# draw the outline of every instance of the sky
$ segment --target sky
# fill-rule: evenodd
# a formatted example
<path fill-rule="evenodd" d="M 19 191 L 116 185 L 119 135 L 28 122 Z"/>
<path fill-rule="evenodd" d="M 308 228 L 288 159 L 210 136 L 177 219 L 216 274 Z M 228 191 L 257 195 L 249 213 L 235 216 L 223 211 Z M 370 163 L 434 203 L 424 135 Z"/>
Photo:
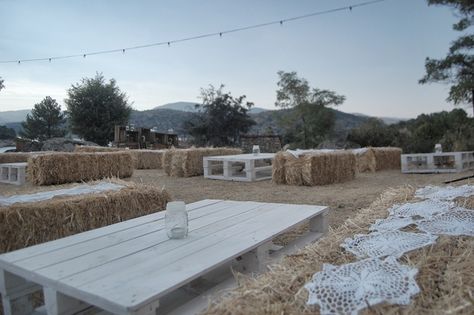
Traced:
<path fill-rule="evenodd" d="M 460 35 L 451 29 L 457 18 L 448 7 L 428 6 L 426 0 L 387 0 L 376 4 L 261 28 L 179 43 L 117 53 L 40 62 L 0 63 L 0 76 L 4 79 L 5 89 L 0 92 L 0 111 L 30 109 L 46 96 L 54 97 L 63 108 L 68 89 L 85 77 L 92 77 L 101 72 L 107 80 L 114 78 L 136 110 L 147 110 L 166 103 L 181 101 L 199 102 L 200 89 L 213 85 L 225 84 L 225 89 L 235 96 L 244 95 L 258 107 L 274 109 L 279 71 L 296 71 L 300 77 L 307 79 L 311 87 L 332 90 L 346 96 L 346 102 L 337 108 L 345 112 L 388 117 L 413 118 L 420 114 L 453 109 L 453 105 L 446 102 L 449 86 L 442 84 L 419 85 L 418 80 L 425 74 L 424 63 L 425 57 L 440 58 L 446 55 L 450 42 Z M 357 4 L 365 0 L 198 0 L 166 0 L 161 1 L 129 0 L 114 1 L 110 0 L 0 0 L 0 61 L 70 55 L 166 41 L 256 24 Z"/>

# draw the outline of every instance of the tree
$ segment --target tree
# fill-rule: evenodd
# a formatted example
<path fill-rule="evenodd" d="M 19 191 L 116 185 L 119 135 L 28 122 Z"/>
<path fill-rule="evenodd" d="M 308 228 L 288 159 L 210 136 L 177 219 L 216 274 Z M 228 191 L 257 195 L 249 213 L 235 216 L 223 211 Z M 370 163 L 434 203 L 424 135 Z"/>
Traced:
<path fill-rule="evenodd" d="M 102 74 L 97 73 L 94 78 L 83 78 L 80 83 L 74 84 L 68 91 L 68 97 L 65 101 L 67 108 L 71 130 L 86 140 L 95 142 L 101 145 L 106 145 L 113 139 L 114 133 L 114 126 L 126 124 L 128 120 L 132 110 L 125 93 L 121 92 L 114 79 L 112 79 L 106 82 Z"/>
<path fill-rule="evenodd" d="M 394 133 L 392 129 L 387 127 L 384 122 L 380 119 L 376 118 L 369 118 L 366 122 L 362 124 L 358 127 L 351 130 L 347 136 L 347 140 L 358 144 L 362 147 L 372 146 L 376 147 L 391 146 L 394 139 Z"/>
<path fill-rule="evenodd" d="M 223 92 L 224 84 L 217 89 L 211 85 L 208 89 L 201 89 L 201 98 L 204 103 L 195 105 L 198 111 L 193 118 L 185 122 L 184 127 L 194 139 L 196 143 L 216 146 L 235 145 L 240 141 L 240 134 L 247 132 L 255 123 L 248 114 L 248 110 L 254 105 L 250 102 L 245 102 L 246 96 L 244 95 L 235 98 L 228 92 Z"/>
<path fill-rule="evenodd" d="M 4 80 L 0 77 L 0 91 L 5 88 L 4 84 Z"/>
<path fill-rule="evenodd" d="M 49 96 L 46 96 L 41 102 L 35 105 L 30 114 L 27 115 L 25 122 L 22 122 L 23 131 L 21 133 L 22 136 L 30 139 L 46 140 L 55 137 L 60 137 L 64 136 L 66 132 L 62 125 L 65 123 L 65 114 L 61 112 L 61 108 L 57 102 Z"/>
<path fill-rule="evenodd" d="M 425 63 L 426 73 L 424 77 L 418 81 L 422 84 L 436 82 L 442 82 L 451 84 L 449 95 L 447 100 L 452 102 L 456 105 L 464 103 L 471 103 L 474 111 L 474 56 L 472 53 L 474 46 L 474 34 L 466 34 L 461 36 L 456 40 L 452 42 L 447 56 L 443 59 L 431 59 L 427 57 Z M 471 0 L 428 0 L 428 5 L 446 5 L 456 9 L 461 17 L 458 23 L 453 25 L 453 29 L 459 31 L 464 31 L 474 25 L 474 2 Z"/>
<path fill-rule="evenodd" d="M 299 78 L 296 72 L 290 72 L 278 71 L 280 79 L 277 84 L 278 85 L 276 106 L 285 109 L 293 108 L 284 118 L 279 121 L 280 125 L 285 128 L 286 132 L 285 138 L 288 142 L 292 142 L 296 146 L 302 146 L 305 148 L 315 147 L 325 140 L 334 127 L 334 114 L 332 110 L 327 107 L 341 104 L 346 100 L 344 96 L 336 94 L 336 92 L 328 90 L 323 90 L 315 88 L 311 89 L 307 80 L 303 78 Z"/>
<path fill-rule="evenodd" d="M 16 135 L 16 134 L 15 130 L 6 126 L 0 126 L 0 140 L 13 139 L 15 139 Z"/>

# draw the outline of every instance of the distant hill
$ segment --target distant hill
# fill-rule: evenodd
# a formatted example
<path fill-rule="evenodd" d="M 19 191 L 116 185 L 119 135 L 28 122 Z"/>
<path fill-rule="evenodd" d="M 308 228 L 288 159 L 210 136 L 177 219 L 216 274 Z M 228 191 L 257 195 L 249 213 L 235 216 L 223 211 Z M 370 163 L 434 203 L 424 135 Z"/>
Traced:
<path fill-rule="evenodd" d="M 3 125 L 7 123 L 12 123 L 24 121 L 26 118 L 27 114 L 29 114 L 31 110 L 19 110 L 15 111 L 8 111 L 0 112 L 0 124 Z"/>
<path fill-rule="evenodd" d="M 389 125 L 396 124 L 402 121 L 406 121 L 410 119 L 406 118 L 388 117 L 375 117 L 381 119 L 385 124 Z M 357 116 L 369 118 L 372 117 L 364 114 L 358 113 L 350 113 Z"/>
<path fill-rule="evenodd" d="M 190 102 L 182 101 L 184 102 L 179 102 L 169 103 L 155 107 L 154 110 L 157 109 L 167 109 L 183 111 L 188 112 L 195 112 L 197 111 L 195 107 L 195 105 L 199 103 L 197 102 Z M 252 107 L 249 112 L 251 114 L 255 114 L 263 112 L 269 110 L 259 107 Z"/>

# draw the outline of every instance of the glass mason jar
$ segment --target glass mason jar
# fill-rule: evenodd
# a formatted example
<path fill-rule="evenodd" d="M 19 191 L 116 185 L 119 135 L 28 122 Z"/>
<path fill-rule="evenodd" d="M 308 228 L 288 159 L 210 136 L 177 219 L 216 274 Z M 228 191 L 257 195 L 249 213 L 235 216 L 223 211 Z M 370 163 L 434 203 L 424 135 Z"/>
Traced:
<path fill-rule="evenodd" d="M 252 151 L 254 155 L 258 155 L 260 152 L 260 150 L 259 145 L 253 145 Z"/>
<path fill-rule="evenodd" d="M 176 201 L 174 202 L 170 202 L 167 204 L 165 216 L 165 225 L 167 234 L 170 239 L 181 239 L 187 237 L 188 231 L 188 217 L 185 204 L 183 201 Z"/>

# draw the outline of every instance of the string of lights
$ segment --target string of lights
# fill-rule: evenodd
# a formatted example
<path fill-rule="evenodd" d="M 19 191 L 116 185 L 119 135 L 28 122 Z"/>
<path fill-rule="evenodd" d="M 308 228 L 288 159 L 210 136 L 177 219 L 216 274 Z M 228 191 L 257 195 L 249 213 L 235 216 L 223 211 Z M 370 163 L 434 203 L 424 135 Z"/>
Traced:
<path fill-rule="evenodd" d="M 38 62 L 42 61 L 51 62 L 54 60 L 76 58 L 80 57 L 85 58 L 89 56 L 116 53 L 120 53 L 125 54 L 126 51 L 149 48 L 159 46 L 170 46 L 177 43 L 212 37 L 221 37 L 226 34 L 261 28 L 273 25 L 282 25 L 285 23 L 308 18 L 344 11 L 351 11 L 356 8 L 367 6 L 386 1 L 388 0 L 373 0 L 353 4 L 351 5 L 320 11 L 273 21 L 245 26 L 237 28 L 225 30 L 217 32 L 203 34 L 171 40 L 158 42 L 135 46 L 106 50 L 87 52 L 76 54 L 37 58 L 9 60 L 1 60 L 0 64 L 13 63 Z"/>

